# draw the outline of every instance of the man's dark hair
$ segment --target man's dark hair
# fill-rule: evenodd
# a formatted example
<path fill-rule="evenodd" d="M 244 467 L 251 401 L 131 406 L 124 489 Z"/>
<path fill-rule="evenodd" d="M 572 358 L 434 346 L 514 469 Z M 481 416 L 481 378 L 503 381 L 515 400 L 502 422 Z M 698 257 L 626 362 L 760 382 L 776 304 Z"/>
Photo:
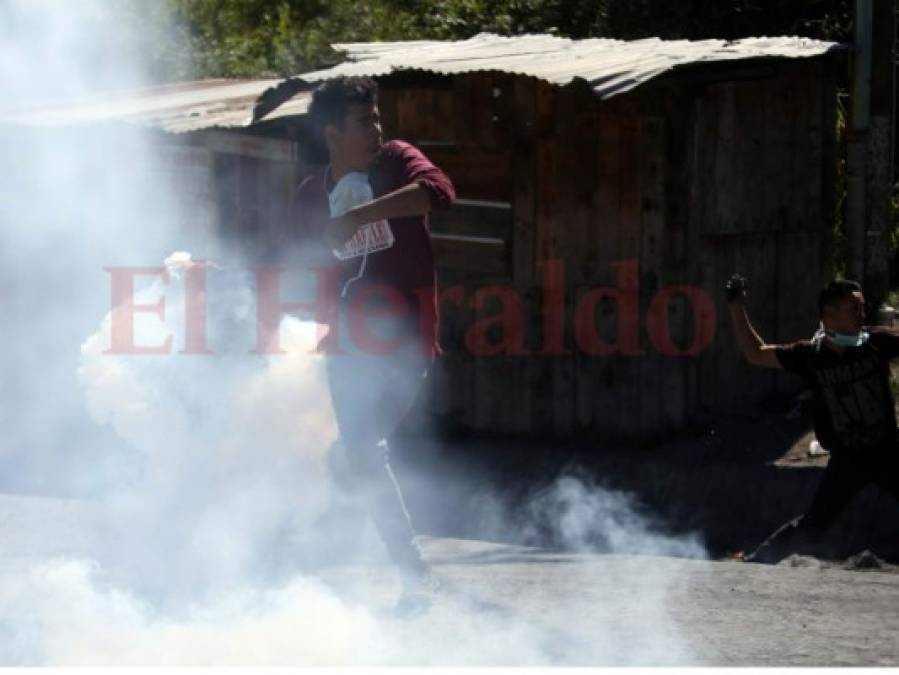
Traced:
<path fill-rule="evenodd" d="M 832 305 L 844 297 L 849 295 L 854 292 L 862 290 L 860 284 L 856 281 L 841 279 L 837 279 L 830 282 L 819 292 L 818 303 L 819 314 L 823 314 L 825 307 Z"/>
<path fill-rule="evenodd" d="M 372 79 L 367 77 L 349 76 L 342 76 L 337 78 L 326 80 L 314 90 L 308 113 L 315 129 L 318 134 L 323 134 L 324 129 L 329 123 L 342 130 L 349 107 L 354 103 L 369 104 L 377 103 L 377 83 Z"/>

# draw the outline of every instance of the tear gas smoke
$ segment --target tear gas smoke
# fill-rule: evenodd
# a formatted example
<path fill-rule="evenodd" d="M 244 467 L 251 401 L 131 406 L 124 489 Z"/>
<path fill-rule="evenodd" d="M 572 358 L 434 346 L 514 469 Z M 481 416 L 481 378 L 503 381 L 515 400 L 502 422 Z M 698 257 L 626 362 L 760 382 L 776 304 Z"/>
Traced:
<path fill-rule="evenodd" d="M 8 516 L 0 522 L 0 665 L 193 665 L 675 663 L 690 661 L 689 649 L 666 612 L 678 576 L 644 558 L 608 568 L 594 560 L 550 592 L 554 606 L 566 609 L 601 573 L 634 590 L 630 597 L 611 596 L 601 607 L 578 607 L 579 621 L 592 623 L 594 636 L 588 643 L 566 639 L 524 611 L 538 597 L 521 591 L 508 611 L 477 600 L 485 589 L 514 581 L 478 582 L 450 564 L 445 569 L 462 591 L 441 595 L 426 615 L 403 620 L 383 612 L 397 596 L 398 582 L 364 513 L 332 485 L 325 456 L 337 435 L 320 356 L 310 353 L 316 325 L 287 315 L 280 324 L 284 355 L 250 354 L 255 338 L 255 291 L 250 262 L 190 227 L 200 220 L 215 223 L 218 213 L 186 210 L 156 148 L 160 135 L 114 123 L 34 127 L 11 123 L 16 109 L 147 84 L 146 35 L 164 3 L 14 0 L 0 9 L 4 104 L 0 108 L 0 131 L 9 165 L 0 181 L 5 245 L 0 250 L 0 278 L 7 321 L 0 421 L 5 434 L 0 456 L 0 505 Z M 520 513 L 510 513 L 499 498 L 487 497 L 474 509 L 484 520 L 483 529 L 512 528 L 534 541 L 551 531 L 556 541 L 578 550 L 627 551 L 666 555 L 702 555 L 699 544 L 663 536 L 636 513 L 627 499 L 578 477 L 564 476 Z M 169 284 L 152 274 L 138 279 L 134 302 L 150 305 L 165 297 L 165 318 L 147 312 L 134 315 L 135 344 L 156 345 L 173 336 L 171 355 L 110 354 L 110 276 L 105 267 L 163 265 L 170 270 Z M 184 341 L 186 251 L 196 260 L 215 259 L 221 269 L 209 268 L 207 294 L 209 355 L 179 354 Z M 641 621 L 640 639 L 621 643 L 621 624 Z M 433 480 L 425 492 L 439 490 L 439 477 L 417 476 L 411 480 Z M 536 564 L 514 574 L 542 574 Z M 328 568 L 347 564 L 342 574 Z"/>

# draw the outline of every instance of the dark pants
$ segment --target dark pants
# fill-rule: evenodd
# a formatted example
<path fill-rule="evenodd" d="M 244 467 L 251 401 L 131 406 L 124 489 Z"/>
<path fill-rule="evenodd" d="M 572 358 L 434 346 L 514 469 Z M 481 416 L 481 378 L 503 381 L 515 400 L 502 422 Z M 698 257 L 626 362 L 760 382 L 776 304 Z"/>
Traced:
<path fill-rule="evenodd" d="M 413 539 L 415 535 L 400 489 L 390 465 L 388 439 L 406 415 L 414 401 L 426 376 L 431 359 L 422 353 L 417 342 L 413 342 L 409 347 L 388 355 L 367 354 L 359 350 L 327 356 L 326 365 L 332 401 L 341 441 L 332 448 L 332 452 L 345 454 L 341 457 L 331 457 L 331 465 L 335 480 L 366 507 L 391 558 L 403 572 L 416 573 L 424 570 L 419 551 Z"/>
<path fill-rule="evenodd" d="M 890 448 L 863 455 L 856 455 L 840 452 L 832 455 L 810 506 L 806 513 L 787 522 L 766 539 L 746 560 L 773 564 L 794 553 L 806 554 L 814 551 L 826 532 L 855 495 L 869 484 L 874 483 L 899 500 L 899 448 Z"/>

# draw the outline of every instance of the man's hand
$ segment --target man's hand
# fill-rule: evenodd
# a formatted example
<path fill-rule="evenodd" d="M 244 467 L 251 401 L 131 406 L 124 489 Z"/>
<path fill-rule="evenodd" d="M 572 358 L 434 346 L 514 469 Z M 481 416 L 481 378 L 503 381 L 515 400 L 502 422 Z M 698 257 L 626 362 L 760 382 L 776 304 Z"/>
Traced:
<path fill-rule="evenodd" d="M 353 237 L 360 225 L 353 216 L 352 209 L 344 214 L 330 220 L 325 230 L 325 237 L 332 249 L 340 249 L 347 241 Z"/>
<path fill-rule="evenodd" d="M 728 304 L 744 304 L 747 296 L 748 284 L 748 280 L 744 277 L 738 274 L 733 274 L 724 286 Z"/>
<path fill-rule="evenodd" d="M 733 274 L 725 285 L 725 289 L 736 340 L 741 352 L 749 364 L 770 368 L 778 368 L 782 367 L 776 355 L 777 345 L 767 345 L 752 326 L 747 315 L 746 303 L 748 280 L 739 274 Z"/>

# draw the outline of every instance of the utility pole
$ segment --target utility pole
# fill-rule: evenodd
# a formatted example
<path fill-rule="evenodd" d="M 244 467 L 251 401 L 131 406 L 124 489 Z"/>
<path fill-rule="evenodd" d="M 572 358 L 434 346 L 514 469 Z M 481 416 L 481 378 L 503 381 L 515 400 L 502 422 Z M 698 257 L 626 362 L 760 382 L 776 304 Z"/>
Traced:
<path fill-rule="evenodd" d="M 889 236 L 892 226 L 893 145 L 895 97 L 895 43 L 896 39 L 895 0 L 856 0 L 852 60 L 851 108 L 847 141 L 847 197 L 846 218 L 849 271 L 850 277 L 861 281 L 865 292 L 869 322 L 877 322 L 879 310 L 889 291 Z"/>
<path fill-rule="evenodd" d="M 868 195 L 868 225 L 865 244 L 864 288 L 871 312 L 876 312 L 886 299 L 889 288 L 889 240 L 894 218 L 891 201 L 893 184 L 895 95 L 896 31 L 896 0 L 874 0 L 872 11 L 871 41 L 870 102 L 869 112 L 867 189 Z M 872 319 L 877 315 L 869 314 Z"/>
<path fill-rule="evenodd" d="M 894 147 L 896 0 L 856 0 L 852 68 L 851 110 L 847 138 L 847 197 L 846 220 L 850 276 L 861 281 L 865 292 L 869 322 L 877 322 L 879 311 L 889 292 L 889 237 L 893 221 L 892 198 Z"/>
<path fill-rule="evenodd" d="M 855 0 L 854 37 L 851 55 L 851 83 L 850 108 L 847 135 L 847 176 L 846 229 L 848 249 L 848 271 L 851 278 L 863 281 L 865 276 L 867 215 L 867 162 L 871 65 L 872 0 Z"/>

